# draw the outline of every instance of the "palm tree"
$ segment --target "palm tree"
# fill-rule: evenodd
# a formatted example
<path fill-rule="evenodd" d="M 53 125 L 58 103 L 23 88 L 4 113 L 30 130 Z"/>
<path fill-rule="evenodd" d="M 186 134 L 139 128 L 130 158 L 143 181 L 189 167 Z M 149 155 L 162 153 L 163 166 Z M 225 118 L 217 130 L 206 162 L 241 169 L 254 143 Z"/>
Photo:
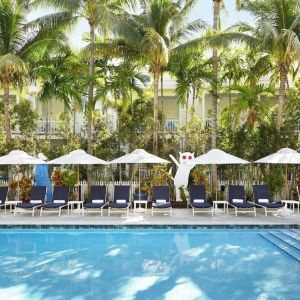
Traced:
<path fill-rule="evenodd" d="M 11 126 L 9 110 L 10 100 L 10 88 L 12 84 L 19 86 L 27 73 L 28 69 L 28 64 L 34 57 L 37 50 L 41 48 L 45 49 L 50 45 L 52 47 L 64 38 L 57 30 L 59 26 L 64 24 L 64 15 L 59 13 L 51 14 L 35 20 L 31 22 L 27 22 L 27 10 L 28 6 L 26 2 L 19 0 L 0 0 L 0 81 L 3 87 L 4 95 L 4 126 L 7 143 L 11 141 Z"/>
<path fill-rule="evenodd" d="M 119 39 L 114 42 L 114 47 L 107 45 L 106 50 L 113 53 L 117 56 L 139 60 L 144 64 L 148 65 L 153 77 L 153 153 L 158 153 L 158 102 L 159 80 L 164 68 L 167 66 L 169 60 L 170 52 L 179 45 L 190 37 L 193 32 L 203 28 L 203 22 L 198 20 L 188 24 L 184 24 L 188 13 L 193 5 L 195 4 L 196 0 L 175 1 L 167 0 L 152 0 L 148 1 L 144 0 L 141 3 L 142 12 L 139 15 L 126 13 L 118 26 Z M 96 46 L 99 50 L 104 51 L 105 45 Z"/>
<path fill-rule="evenodd" d="M 262 84 L 256 84 L 254 85 L 237 85 L 230 87 L 231 90 L 238 93 L 237 97 L 231 107 L 229 108 L 234 116 L 235 125 L 238 125 L 246 123 L 252 129 L 256 123 L 259 122 L 261 123 L 268 114 L 269 108 L 266 97 L 273 96 L 275 90 L 271 87 L 266 87 Z"/>
<path fill-rule="evenodd" d="M 96 30 L 99 30 L 105 37 L 109 33 L 116 22 L 117 18 L 117 13 L 120 12 L 122 5 L 131 1 L 113 0 L 71 0 L 67 1 L 55 0 L 37 0 L 37 6 L 45 6 L 50 5 L 57 9 L 60 9 L 65 12 L 71 14 L 70 25 L 76 24 L 79 19 L 85 19 L 89 25 L 89 32 L 88 67 L 87 76 L 89 80 L 88 91 L 88 100 L 86 109 L 87 125 L 87 149 L 88 153 L 92 154 L 93 120 L 92 122 L 93 117 L 92 117 L 95 104 L 94 90 L 95 82 L 94 78 L 95 74 L 95 48 Z"/>
<path fill-rule="evenodd" d="M 254 27 L 249 25 L 242 24 L 239 28 L 250 33 L 249 39 L 251 47 L 255 47 L 263 53 L 262 58 L 257 62 L 256 70 L 264 66 L 270 66 L 265 70 L 273 72 L 273 79 L 279 80 L 278 101 L 278 106 L 276 124 L 276 131 L 280 132 L 283 110 L 285 102 L 286 89 L 288 85 L 288 74 L 292 71 L 294 62 L 299 62 L 300 56 L 300 6 L 298 0 L 261 0 L 251 1 L 247 0 L 242 2 L 242 8 L 250 12 L 256 19 L 256 23 Z M 247 40 L 243 35 L 241 39 Z M 253 40 L 253 35 L 255 39 Z"/>
<path fill-rule="evenodd" d="M 65 51 L 58 54 L 54 53 L 50 54 L 48 52 L 39 59 L 32 68 L 32 77 L 40 81 L 40 89 L 38 96 L 39 100 L 43 102 L 48 103 L 55 99 L 63 102 L 65 107 L 70 111 L 73 110 L 73 133 L 75 133 L 76 111 L 82 107 L 82 95 L 84 91 L 85 83 L 82 79 L 84 74 L 84 65 L 76 54 L 67 49 Z"/>

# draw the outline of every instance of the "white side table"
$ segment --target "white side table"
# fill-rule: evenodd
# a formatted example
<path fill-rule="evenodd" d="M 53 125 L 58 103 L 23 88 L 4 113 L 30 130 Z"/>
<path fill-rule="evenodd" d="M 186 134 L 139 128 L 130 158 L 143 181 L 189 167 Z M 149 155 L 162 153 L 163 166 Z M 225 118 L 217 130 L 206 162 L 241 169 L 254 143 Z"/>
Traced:
<path fill-rule="evenodd" d="M 134 200 L 134 213 L 137 212 L 143 212 L 147 213 L 147 207 L 148 201 L 146 200 Z M 145 208 L 141 208 L 141 205 L 145 205 Z M 138 203 L 139 207 L 139 208 L 136 207 Z"/>
<path fill-rule="evenodd" d="M 228 201 L 220 200 L 215 200 L 217 201 L 213 201 L 213 211 L 215 212 L 216 209 L 217 211 L 219 204 L 222 204 L 224 208 L 224 210 L 223 208 L 224 213 L 228 214 Z"/>
<path fill-rule="evenodd" d="M 83 201 L 79 201 L 75 200 L 77 201 L 68 201 L 67 207 L 68 209 L 68 214 L 70 214 L 70 209 L 72 213 L 75 211 L 74 205 L 75 206 L 76 204 L 78 212 L 83 215 Z"/>
<path fill-rule="evenodd" d="M 293 213 L 295 212 L 295 206 L 297 206 L 297 211 L 299 215 L 299 209 L 300 201 L 294 200 L 281 200 L 281 202 L 285 204 L 285 208 L 287 208 L 288 204 L 291 204 L 292 205 Z"/>
<path fill-rule="evenodd" d="M 6 207 L 9 206 L 10 213 L 11 212 L 12 212 L 14 207 L 18 204 L 22 203 L 22 201 L 18 200 L 8 200 L 6 201 L 5 202 L 5 207 L 4 205 L 5 211 L 5 215 L 6 213 Z"/>

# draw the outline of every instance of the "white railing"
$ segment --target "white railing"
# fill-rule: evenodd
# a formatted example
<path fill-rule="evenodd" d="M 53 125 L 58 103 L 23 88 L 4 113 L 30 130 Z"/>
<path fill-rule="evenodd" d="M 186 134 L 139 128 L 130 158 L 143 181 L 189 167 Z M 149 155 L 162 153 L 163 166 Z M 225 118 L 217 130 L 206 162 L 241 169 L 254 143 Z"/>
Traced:
<path fill-rule="evenodd" d="M 37 124 L 35 134 L 41 135 L 50 134 L 54 135 L 58 133 L 60 124 L 62 124 L 61 121 L 55 121 L 51 120 L 49 121 L 43 120 L 39 120 L 41 121 L 37 121 L 36 126 Z M 75 127 L 75 132 L 76 134 L 80 134 L 82 131 L 82 125 L 76 122 Z M 20 134 L 20 130 L 18 126 L 16 126 L 12 131 L 13 134 Z M 73 125 L 71 121 L 68 125 L 69 125 L 70 129 L 74 130 L 73 129 Z"/>

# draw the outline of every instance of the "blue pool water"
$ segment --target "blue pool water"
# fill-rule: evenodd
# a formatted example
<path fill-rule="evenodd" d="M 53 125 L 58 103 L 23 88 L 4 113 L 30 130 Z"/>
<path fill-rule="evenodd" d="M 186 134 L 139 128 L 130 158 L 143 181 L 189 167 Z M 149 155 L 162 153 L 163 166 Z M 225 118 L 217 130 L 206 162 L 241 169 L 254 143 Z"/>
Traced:
<path fill-rule="evenodd" d="M 131 230 L 56 229 L 38 229 L 34 230 L 16 229 L 2 229 L 0 233 L 0 299 L 17 300 L 50 300 L 121 299 L 127 300 L 131 299 L 152 300 L 158 299 L 181 300 L 204 299 L 230 300 L 239 299 L 300 299 L 300 263 L 261 237 L 256 231 L 246 230 Z"/>

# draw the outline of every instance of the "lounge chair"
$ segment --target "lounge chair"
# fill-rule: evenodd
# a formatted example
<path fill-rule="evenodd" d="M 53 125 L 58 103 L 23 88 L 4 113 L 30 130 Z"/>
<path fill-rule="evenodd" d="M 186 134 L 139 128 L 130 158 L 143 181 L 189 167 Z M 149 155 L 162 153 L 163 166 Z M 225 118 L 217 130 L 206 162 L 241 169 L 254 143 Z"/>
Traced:
<path fill-rule="evenodd" d="M 4 207 L 5 211 L 5 215 L 6 213 L 6 209 L 7 203 L 6 203 L 8 195 L 8 187 L 6 186 L 1 186 L 0 189 L 0 207 Z"/>
<path fill-rule="evenodd" d="M 170 193 L 169 186 L 165 185 L 167 186 L 155 186 L 153 187 L 152 206 L 152 217 L 154 213 L 155 212 L 164 212 L 164 210 L 169 210 L 169 213 L 171 217 L 172 215 L 172 207 L 170 201 Z"/>
<path fill-rule="evenodd" d="M 44 204 L 47 190 L 47 187 L 45 186 L 33 186 L 30 192 L 29 199 L 29 201 L 23 202 L 19 204 L 16 205 L 14 210 L 14 214 L 15 216 L 17 212 L 21 210 L 32 210 L 32 216 L 34 216 L 35 210 L 39 208 Z"/>
<path fill-rule="evenodd" d="M 210 203 L 204 199 L 206 199 L 206 195 L 205 186 L 203 185 L 190 185 L 189 192 L 189 204 L 192 208 L 193 214 L 194 217 L 195 213 L 195 212 L 204 213 L 211 213 L 213 216 L 213 211 L 211 203 Z"/>
<path fill-rule="evenodd" d="M 245 200 L 245 190 L 244 186 L 240 185 L 228 185 L 228 197 L 229 205 L 235 209 L 235 215 L 237 216 L 238 213 L 254 213 L 255 218 L 256 216 L 256 208 L 254 203 L 249 202 Z"/>
<path fill-rule="evenodd" d="M 54 186 L 53 191 L 52 201 L 44 204 L 41 206 L 40 215 L 41 216 L 42 216 L 43 210 L 47 210 L 54 211 L 54 212 L 58 211 L 59 217 L 61 214 L 61 210 L 62 208 L 67 206 L 68 205 L 69 195 L 69 187 L 67 186 Z"/>
<path fill-rule="evenodd" d="M 253 196 L 255 201 L 255 205 L 258 207 L 264 208 L 265 213 L 266 217 L 268 212 L 273 213 L 277 211 L 283 207 L 284 205 L 283 203 L 279 202 L 270 201 L 270 199 L 269 190 L 267 185 L 253 185 Z"/>
<path fill-rule="evenodd" d="M 128 218 L 129 213 L 130 201 L 130 186 L 128 185 L 116 185 L 114 189 L 113 201 L 109 201 L 108 213 L 109 217 L 113 209 L 114 212 L 122 212 L 126 211 Z"/>
<path fill-rule="evenodd" d="M 89 200 L 87 203 L 84 203 L 83 208 L 83 215 L 84 213 L 85 212 L 98 212 L 98 210 L 101 214 L 102 217 L 103 215 L 103 208 L 108 204 L 106 201 L 106 186 L 102 185 L 98 185 L 100 186 L 92 186 L 91 189 Z"/>

